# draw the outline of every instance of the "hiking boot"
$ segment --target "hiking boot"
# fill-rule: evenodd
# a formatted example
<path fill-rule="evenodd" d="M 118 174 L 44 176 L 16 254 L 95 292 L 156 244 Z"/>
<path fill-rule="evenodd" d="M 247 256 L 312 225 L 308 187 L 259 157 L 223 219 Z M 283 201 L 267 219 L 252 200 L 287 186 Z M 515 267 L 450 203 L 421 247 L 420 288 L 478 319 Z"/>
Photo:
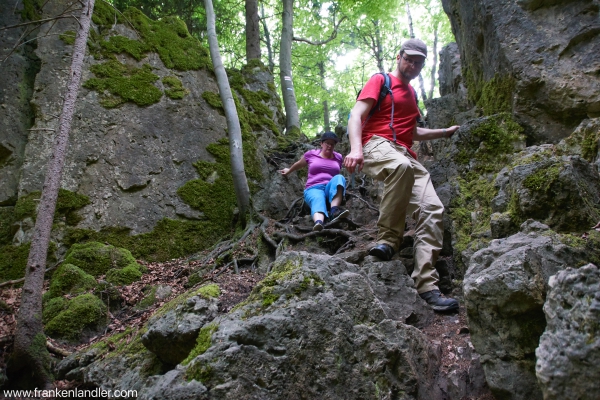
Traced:
<path fill-rule="evenodd" d="M 388 261 L 392 258 L 395 253 L 394 249 L 390 245 L 383 243 L 379 243 L 369 250 L 369 255 L 374 256 L 384 261 Z"/>
<path fill-rule="evenodd" d="M 341 208 L 336 208 L 334 212 L 332 213 L 331 214 L 330 219 L 330 223 L 336 222 L 340 219 L 347 218 L 349 215 L 349 211 L 345 209 Z"/>
<path fill-rule="evenodd" d="M 317 232 L 322 231 L 324 227 L 323 228 L 323 223 L 321 221 L 317 221 L 314 226 L 313 229 L 313 231 Z"/>
<path fill-rule="evenodd" d="M 451 311 L 458 310 L 459 306 L 458 301 L 452 298 L 448 298 L 444 297 L 439 290 L 433 290 L 425 292 L 418 295 L 424 300 L 431 306 L 434 311 L 439 312 L 446 312 Z"/>

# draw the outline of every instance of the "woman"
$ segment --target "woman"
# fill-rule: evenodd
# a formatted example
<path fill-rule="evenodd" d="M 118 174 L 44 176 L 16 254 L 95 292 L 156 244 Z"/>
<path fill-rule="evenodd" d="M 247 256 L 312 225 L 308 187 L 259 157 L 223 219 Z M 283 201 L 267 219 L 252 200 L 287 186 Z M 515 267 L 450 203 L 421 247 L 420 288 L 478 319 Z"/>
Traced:
<path fill-rule="evenodd" d="M 308 151 L 295 163 L 290 167 L 277 171 L 285 176 L 308 165 L 308 177 L 305 188 L 304 195 L 305 202 L 310 206 L 314 224 L 313 231 L 322 231 L 325 217 L 329 217 L 332 222 L 348 216 L 349 211 L 340 207 L 345 191 L 346 182 L 344 177 L 339 174 L 342 164 L 342 155 L 334 151 L 334 147 L 340 141 L 334 132 L 324 132 L 321 137 L 321 148 Z M 327 210 L 328 202 L 332 206 L 329 214 Z"/>

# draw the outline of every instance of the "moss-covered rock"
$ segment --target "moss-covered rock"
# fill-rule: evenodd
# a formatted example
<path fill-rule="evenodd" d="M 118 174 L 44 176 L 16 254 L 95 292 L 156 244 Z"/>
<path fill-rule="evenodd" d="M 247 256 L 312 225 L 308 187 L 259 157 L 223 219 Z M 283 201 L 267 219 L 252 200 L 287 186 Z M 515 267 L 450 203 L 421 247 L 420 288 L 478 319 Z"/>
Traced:
<path fill-rule="evenodd" d="M 56 204 L 54 222 L 64 219 L 68 225 L 76 225 L 82 218 L 75 212 L 89 204 L 90 200 L 88 196 L 60 188 L 59 191 Z M 30 217 L 35 220 L 37 216 L 37 207 L 41 198 L 41 191 L 35 191 L 23 196 L 18 199 L 14 209 L 16 220 L 21 220 L 25 218 Z"/>
<path fill-rule="evenodd" d="M 6 245 L 0 247 L 0 281 L 5 281 L 17 279 L 24 277 L 25 270 L 27 263 L 30 248 L 30 244 L 25 244 L 20 246 Z"/>
<path fill-rule="evenodd" d="M 76 265 L 87 273 L 93 276 L 97 276 L 107 274 L 107 280 L 113 279 L 115 284 L 128 284 L 140 278 L 142 273 L 142 268 L 136 261 L 129 250 L 97 242 L 89 242 L 85 243 L 77 243 L 72 246 L 67 253 L 64 262 Z M 133 277 L 138 277 L 132 281 Z"/>
<path fill-rule="evenodd" d="M 66 263 L 63 263 L 53 274 L 50 282 L 49 291 L 44 295 L 48 298 L 53 298 L 67 294 L 75 295 L 87 291 L 96 287 L 97 283 L 93 276 L 87 273 L 80 268 L 74 265 Z"/>
<path fill-rule="evenodd" d="M 181 81 L 177 77 L 173 76 L 167 76 L 162 79 L 163 84 L 169 89 L 165 89 L 165 94 L 172 99 L 183 99 L 189 92 L 189 90 L 185 89 Z"/>
<path fill-rule="evenodd" d="M 51 302 L 52 312 L 47 312 L 46 316 L 47 322 L 45 325 L 45 330 L 48 335 L 52 337 L 75 341 L 79 340 L 85 329 L 94 329 L 106 323 L 106 307 L 102 301 L 92 294 L 84 294 L 62 303 L 62 310 L 58 311 L 61 304 L 59 300 L 55 302 Z"/>

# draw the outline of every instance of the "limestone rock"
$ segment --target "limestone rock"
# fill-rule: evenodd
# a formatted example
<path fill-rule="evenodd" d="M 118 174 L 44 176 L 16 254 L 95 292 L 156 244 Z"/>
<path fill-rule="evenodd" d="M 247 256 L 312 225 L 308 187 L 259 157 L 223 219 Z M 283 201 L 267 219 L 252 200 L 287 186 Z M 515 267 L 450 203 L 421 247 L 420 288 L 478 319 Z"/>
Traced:
<path fill-rule="evenodd" d="M 214 319 L 217 314 L 218 306 L 218 300 L 214 298 L 205 298 L 199 295 L 194 295 L 187 299 L 183 303 L 164 313 L 160 312 L 149 320 L 147 331 L 142 337 L 142 342 L 144 346 L 158 356 L 160 360 L 167 364 L 176 365 L 186 358 L 196 343 L 196 339 L 202 326 Z"/>
<path fill-rule="evenodd" d="M 547 324 L 546 329 L 542 335 L 536 353 L 537 358 L 536 373 L 545 399 L 549 400 L 570 398 L 587 399 L 596 399 L 600 397 L 600 338 L 600 272 L 595 265 L 589 264 L 578 269 L 568 268 L 551 277 L 549 283 L 550 288 L 544 308 Z"/>
<path fill-rule="evenodd" d="M 542 394 L 535 375 L 535 349 L 547 323 L 542 310 L 549 288 L 548 281 L 551 276 L 568 267 L 577 265 L 590 259 L 590 252 L 581 247 L 573 247 L 562 243 L 565 239 L 549 230 L 545 230 L 543 225 L 531 220 L 523 224 L 519 233 L 504 239 L 492 240 L 489 246 L 476 252 L 471 258 L 464 282 L 465 300 L 472 342 L 481 359 L 488 384 L 497 398 L 516 399 L 542 399 Z"/>
<path fill-rule="evenodd" d="M 512 112 L 525 127 L 530 143 L 555 143 L 567 136 L 584 118 L 594 118 L 600 116 L 600 65 L 597 58 L 600 50 L 598 35 L 600 29 L 598 1 L 565 1 L 513 0 L 505 1 L 483 0 L 442 0 L 443 7 L 451 22 L 452 29 L 461 54 L 463 79 L 469 91 L 469 100 L 481 107 L 487 115 L 502 111 Z"/>

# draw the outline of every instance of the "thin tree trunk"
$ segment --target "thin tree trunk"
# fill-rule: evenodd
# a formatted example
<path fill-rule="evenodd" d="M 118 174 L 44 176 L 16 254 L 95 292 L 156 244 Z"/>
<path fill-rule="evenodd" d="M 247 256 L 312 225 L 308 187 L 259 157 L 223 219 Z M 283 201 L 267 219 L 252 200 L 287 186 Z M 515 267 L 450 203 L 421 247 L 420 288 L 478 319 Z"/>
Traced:
<path fill-rule="evenodd" d="M 49 355 L 46 348 L 46 342 L 41 318 L 42 312 L 42 294 L 46 264 L 52 226 L 72 121 L 82 74 L 82 69 L 90 23 L 94 7 L 94 0 L 87 0 L 83 5 L 79 26 L 73 49 L 72 61 L 65 99 L 59 123 L 59 131 L 56 136 L 53 153 L 48 164 L 28 259 L 20 306 L 13 350 L 7 371 L 10 378 L 28 376 L 32 379 L 20 384 L 38 387 L 48 387 L 52 381 Z"/>
<path fill-rule="evenodd" d="M 282 30 L 280 46 L 280 82 L 286 115 L 286 130 L 288 133 L 295 128 L 299 130 L 300 126 L 298 108 L 293 85 L 292 77 L 291 52 L 293 37 L 293 0 L 283 0 L 282 26 Z"/>
<path fill-rule="evenodd" d="M 438 34 L 439 22 L 436 22 L 434 29 L 434 39 L 432 53 L 433 51 L 433 63 L 431 73 L 430 87 L 429 94 L 429 99 L 433 98 L 434 89 L 436 84 L 436 78 L 435 78 L 437 70 L 437 48 Z"/>
<path fill-rule="evenodd" d="M 415 38 L 412 18 L 409 5 L 407 1 L 405 4 L 409 23 L 409 30 L 410 36 L 411 38 Z M 427 96 L 425 91 L 424 80 L 422 75 L 420 72 L 419 77 L 418 76 L 421 91 L 421 95 L 422 101 L 423 101 L 427 100 Z"/>
<path fill-rule="evenodd" d="M 261 17 L 260 19 L 263 26 L 264 35 L 267 51 L 268 61 L 268 65 L 269 69 L 273 74 L 274 68 L 274 63 L 272 46 L 270 37 L 270 33 L 266 22 L 264 10 L 264 6 L 261 2 Z"/>
<path fill-rule="evenodd" d="M 229 141 L 230 157 L 234 188 L 236 195 L 242 226 L 246 225 L 246 214 L 249 209 L 250 193 L 244 167 L 243 156 L 242 134 L 237 111 L 226 72 L 221 59 L 215 27 L 215 15 L 212 3 L 212 0 L 204 0 L 207 20 L 207 33 L 211 57 L 226 118 Z"/>
<path fill-rule="evenodd" d="M 245 0 L 246 22 L 246 59 L 248 63 L 250 60 L 259 59 L 259 61 L 261 57 L 260 38 L 260 30 L 258 12 L 258 5 L 257 0 Z"/>
<path fill-rule="evenodd" d="M 374 20 L 373 22 L 375 29 L 375 54 L 378 68 L 380 72 L 385 73 L 384 61 L 383 56 L 383 49 L 379 24 L 379 20 Z"/>
<path fill-rule="evenodd" d="M 328 101 L 324 99 L 323 103 L 324 129 L 326 132 L 331 130 L 330 123 L 330 119 L 328 105 Z M 322 61 L 318 63 L 320 80 L 321 87 L 323 91 L 327 92 L 325 81 L 325 65 Z"/>

